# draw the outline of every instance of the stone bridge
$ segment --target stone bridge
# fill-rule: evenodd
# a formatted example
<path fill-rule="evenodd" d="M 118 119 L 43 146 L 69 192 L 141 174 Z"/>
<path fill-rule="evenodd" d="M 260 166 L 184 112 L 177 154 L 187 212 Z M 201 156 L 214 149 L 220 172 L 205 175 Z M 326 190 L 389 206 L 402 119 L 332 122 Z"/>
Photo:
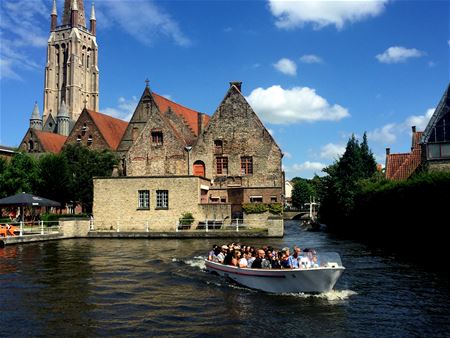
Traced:
<path fill-rule="evenodd" d="M 283 214 L 283 219 L 288 220 L 292 220 L 309 219 L 309 210 L 292 210 L 288 211 L 284 211 Z M 318 213 L 314 212 L 313 215 L 314 218 L 316 218 Z"/>

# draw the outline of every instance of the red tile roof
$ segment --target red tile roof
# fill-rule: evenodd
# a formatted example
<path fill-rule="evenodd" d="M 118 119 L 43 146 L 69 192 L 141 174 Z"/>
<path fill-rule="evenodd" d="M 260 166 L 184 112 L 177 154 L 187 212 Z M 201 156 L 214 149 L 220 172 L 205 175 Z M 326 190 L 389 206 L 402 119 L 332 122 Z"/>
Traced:
<path fill-rule="evenodd" d="M 128 122 L 123 121 L 119 119 L 98 112 L 87 110 L 88 113 L 108 144 L 112 150 L 116 150 L 123 136 L 128 125 Z"/>
<path fill-rule="evenodd" d="M 410 177 L 417 169 L 421 163 L 421 147 L 419 143 L 421 139 L 423 132 L 413 132 L 412 139 L 412 150 L 410 153 L 394 154 L 390 154 L 386 156 L 386 178 L 392 180 L 404 180 Z"/>
<path fill-rule="evenodd" d="M 190 128 L 196 137 L 198 136 L 200 132 L 198 124 L 199 115 L 200 113 L 196 111 L 189 108 L 183 106 L 153 92 L 152 93 L 153 97 L 156 102 L 161 113 L 163 114 L 169 110 L 169 108 L 176 114 L 181 117 L 185 121 L 186 125 Z M 203 114 L 203 125 L 206 126 L 209 121 L 210 117 L 207 115 Z"/>
<path fill-rule="evenodd" d="M 55 133 L 36 130 L 32 130 L 38 139 L 44 151 L 47 152 L 55 153 L 56 154 L 60 152 L 68 136 L 64 136 L 59 134 L 55 134 Z"/>

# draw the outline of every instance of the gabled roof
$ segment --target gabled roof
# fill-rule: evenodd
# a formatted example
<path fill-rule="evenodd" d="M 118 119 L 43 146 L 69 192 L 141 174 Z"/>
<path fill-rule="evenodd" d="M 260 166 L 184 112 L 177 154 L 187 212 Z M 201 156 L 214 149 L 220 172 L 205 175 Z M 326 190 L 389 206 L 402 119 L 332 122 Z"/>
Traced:
<path fill-rule="evenodd" d="M 184 120 L 186 124 L 192 131 L 197 138 L 200 132 L 199 125 L 198 121 L 200 112 L 191 109 L 174 102 L 154 92 L 152 92 L 153 97 L 159 109 L 162 114 L 166 113 L 169 109 L 179 116 Z M 206 126 L 209 121 L 209 116 L 204 114 L 203 126 Z"/>
<path fill-rule="evenodd" d="M 108 115 L 86 109 L 87 112 L 112 150 L 116 150 L 129 123 L 126 122 Z"/>
<path fill-rule="evenodd" d="M 49 152 L 54 153 L 56 154 L 60 152 L 67 138 L 67 136 L 62 136 L 64 135 L 57 134 L 50 132 L 35 130 L 33 130 L 34 133 L 39 142 L 42 147 L 44 152 Z"/>
<path fill-rule="evenodd" d="M 413 131 L 412 138 L 412 149 L 410 153 L 392 154 L 388 154 L 386 157 L 386 178 L 390 180 L 403 180 L 409 178 L 417 169 L 421 163 L 421 149 L 420 142 L 423 132 L 417 132 Z"/>
<path fill-rule="evenodd" d="M 427 126 L 424 131 L 422 136 L 421 143 L 428 143 L 431 134 L 436 125 L 442 117 L 450 111 L 450 83 L 446 89 L 440 101 Z"/>

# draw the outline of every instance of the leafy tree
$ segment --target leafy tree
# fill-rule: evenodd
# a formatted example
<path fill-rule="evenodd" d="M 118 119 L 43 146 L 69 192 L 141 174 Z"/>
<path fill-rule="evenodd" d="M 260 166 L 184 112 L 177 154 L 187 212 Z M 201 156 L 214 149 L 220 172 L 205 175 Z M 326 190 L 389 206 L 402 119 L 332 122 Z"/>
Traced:
<path fill-rule="evenodd" d="M 0 198 L 6 197 L 7 195 L 5 188 L 4 177 L 4 173 L 6 172 L 8 165 L 8 164 L 7 160 L 1 157 L 0 158 Z"/>
<path fill-rule="evenodd" d="M 348 140 L 344 154 L 332 165 L 322 170 L 328 174 L 323 180 L 323 186 L 325 193 L 320 209 L 320 214 L 321 220 L 331 226 L 339 224 L 345 224 L 352 213 L 355 205 L 355 197 L 361 188 L 360 181 L 372 177 L 376 172 L 376 163 L 372 153 L 368 146 L 366 134 L 364 132 L 363 143 L 360 145 L 354 135 Z"/>
<path fill-rule="evenodd" d="M 2 176 L 2 190 L 5 195 L 13 195 L 22 192 L 35 193 L 38 179 L 37 161 L 32 157 L 24 153 L 20 153 L 15 155 L 7 166 Z"/>
<path fill-rule="evenodd" d="M 294 185 L 292 193 L 292 205 L 297 208 L 301 208 L 304 204 L 309 202 L 311 197 L 315 197 L 315 194 L 314 189 L 311 183 L 306 179 L 296 179 Z"/>
<path fill-rule="evenodd" d="M 112 172 L 113 166 L 117 164 L 117 160 L 115 156 L 112 152 L 106 150 L 102 151 L 94 151 L 80 145 L 68 145 L 63 149 L 62 154 L 66 159 L 68 164 L 70 177 L 69 184 L 73 200 L 81 205 L 84 212 L 92 212 L 93 196 L 93 177 L 98 176 L 110 176 Z"/>
<path fill-rule="evenodd" d="M 42 196 L 60 202 L 63 206 L 72 199 L 69 183 L 70 181 L 70 176 L 67 158 L 59 154 L 46 154 L 39 159 L 38 166 L 38 175 L 37 194 Z"/>

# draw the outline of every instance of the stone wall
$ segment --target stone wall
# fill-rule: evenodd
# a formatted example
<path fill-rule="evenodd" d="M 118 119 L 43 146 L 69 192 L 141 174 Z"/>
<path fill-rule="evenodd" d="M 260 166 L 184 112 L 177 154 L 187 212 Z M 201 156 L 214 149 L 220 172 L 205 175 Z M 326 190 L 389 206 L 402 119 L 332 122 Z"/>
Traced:
<path fill-rule="evenodd" d="M 447 162 L 443 161 L 437 162 L 433 162 L 429 161 L 428 164 L 428 171 L 431 172 L 446 172 L 450 171 L 450 160 Z"/>
<path fill-rule="evenodd" d="M 134 177 L 100 178 L 94 178 L 94 203 L 93 210 L 96 230 L 141 231 L 146 231 L 148 226 L 148 231 L 175 231 L 177 223 L 183 212 L 191 212 L 197 222 L 206 218 L 199 203 L 200 199 L 200 185 L 210 184 L 208 180 L 192 176 L 162 177 L 151 177 Z M 156 190 L 168 190 L 168 209 L 156 209 Z M 148 209 L 138 209 L 138 190 L 150 190 L 150 205 Z"/>
<path fill-rule="evenodd" d="M 87 237 L 90 229 L 90 219 L 68 218 L 63 218 L 58 221 L 64 238 L 80 238 Z"/>

